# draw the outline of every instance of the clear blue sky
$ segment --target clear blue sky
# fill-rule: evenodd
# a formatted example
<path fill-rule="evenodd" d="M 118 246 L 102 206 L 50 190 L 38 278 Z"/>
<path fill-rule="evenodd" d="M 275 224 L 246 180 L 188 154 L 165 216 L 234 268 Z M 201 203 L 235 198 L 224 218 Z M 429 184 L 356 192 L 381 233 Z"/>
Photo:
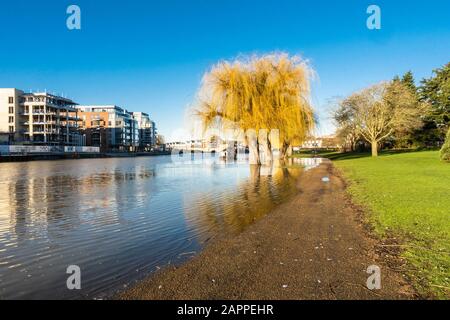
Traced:
<path fill-rule="evenodd" d="M 203 73 L 218 60 L 233 58 L 240 54 L 285 51 L 308 58 L 318 74 L 313 93 L 315 105 L 320 115 L 322 132 L 327 133 L 332 130 L 327 113 L 327 100 L 335 96 L 342 96 L 368 85 L 412 70 L 418 80 L 430 76 L 432 70 L 450 61 L 450 0 L 409 1 L 393 0 L 292 1 L 276 0 L 166 0 L 154 1 L 57 0 L 51 1 L 9 0 L 2 2 L 0 12 L 0 87 L 6 87 L 63 92 L 82 104 L 116 104 L 133 111 L 146 111 L 157 122 L 160 132 L 168 136 L 183 124 L 184 110 L 194 99 Z M 69 31 L 66 27 L 66 8 L 71 4 L 80 5 L 82 12 L 82 31 Z M 379 32 L 366 29 L 366 10 L 369 4 L 378 4 L 382 11 L 382 28 Z"/>

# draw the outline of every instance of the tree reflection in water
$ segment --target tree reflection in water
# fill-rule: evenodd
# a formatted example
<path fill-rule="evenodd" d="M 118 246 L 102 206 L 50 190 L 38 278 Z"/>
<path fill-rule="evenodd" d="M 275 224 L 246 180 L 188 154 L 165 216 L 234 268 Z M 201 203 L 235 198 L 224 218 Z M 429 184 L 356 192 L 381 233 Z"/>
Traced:
<path fill-rule="evenodd" d="M 186 220 L 196 232 L 199 242 L 203 243 L 212 237 L 226 233 L 231 233 L 236 234 L 243 231 L 247 227 L 255 221 L 269 213 L 276 207 L 287 200 L 297 192 L 297 182 L 300 176 L 303 171 L 302 167 L 293 165 L 292 161 L 287 162 L 276 163 L 272 166 L 261 166 L 253 165 L 249 166 L 250 173 L 249 178 L 242 182 L 238 183 L 235 189 L 226 191 L 225 195 L 218 198 L 210 194 L 202 193 L 195 196 L 191 194 L 184 198 L 184 205 Z"/>

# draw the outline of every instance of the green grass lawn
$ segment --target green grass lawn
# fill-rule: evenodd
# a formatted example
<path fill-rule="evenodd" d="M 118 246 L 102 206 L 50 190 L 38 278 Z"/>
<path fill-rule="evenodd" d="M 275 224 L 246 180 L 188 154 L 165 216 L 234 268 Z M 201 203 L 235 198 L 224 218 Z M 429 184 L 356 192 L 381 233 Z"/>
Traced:
<path fill-rule="evenodd" d="M 345 154 L 331 153 L 322 155 L 333 160 L 336 167 L 342 171 L 350 184 L 349 191 L 356 203 L 368 209 L 367 219 L 373 226 L 376 232 L 381 236 L 398 237 L 405 249 L 402 255 L 409 263 L 408 275 L 421 293 L 426 294 L 433 294 L 440 298 L 450 298 L 450 164 L 440 161 L 438 152 L 426 151 L 401 153 L 395 152 L 384 152 L 377 158 L 371 158 L 369 154 Z"/>

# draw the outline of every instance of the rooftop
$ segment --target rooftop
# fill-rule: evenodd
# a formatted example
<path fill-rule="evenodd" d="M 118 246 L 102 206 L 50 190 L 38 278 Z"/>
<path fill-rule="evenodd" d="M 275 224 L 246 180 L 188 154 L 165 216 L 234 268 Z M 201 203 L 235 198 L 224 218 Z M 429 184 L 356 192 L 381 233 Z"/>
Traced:
<path fill-rule="evenodd" d="M 57 100 L 64 101 L 68 104 L 73 105 L 78 105 L 74 101 L 68 98 L 52 94 L 45 92 L 28 93 L 30 92 L 26 93 L 25 93 L 21 96 L 28 97 L 26 96 L 31 96 L 35 97 L 37 96 L 41 97 L 45 97 Z"/>

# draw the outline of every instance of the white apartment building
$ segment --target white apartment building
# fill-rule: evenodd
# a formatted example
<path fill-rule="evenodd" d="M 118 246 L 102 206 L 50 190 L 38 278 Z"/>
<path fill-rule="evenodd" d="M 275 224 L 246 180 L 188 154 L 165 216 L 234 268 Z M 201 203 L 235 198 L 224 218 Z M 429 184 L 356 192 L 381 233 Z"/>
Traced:
<path fill-rule="evenodd" d="M 78 146 L 83 145 L 83 140 L 77 129 L 77 114 L 76 103 L 69 99 L 44 92 L 42 93 L 26 93 L 21 90 L 13 88 L 0 88 L 0 143 L 17 144 L 60 145 Z"/>

